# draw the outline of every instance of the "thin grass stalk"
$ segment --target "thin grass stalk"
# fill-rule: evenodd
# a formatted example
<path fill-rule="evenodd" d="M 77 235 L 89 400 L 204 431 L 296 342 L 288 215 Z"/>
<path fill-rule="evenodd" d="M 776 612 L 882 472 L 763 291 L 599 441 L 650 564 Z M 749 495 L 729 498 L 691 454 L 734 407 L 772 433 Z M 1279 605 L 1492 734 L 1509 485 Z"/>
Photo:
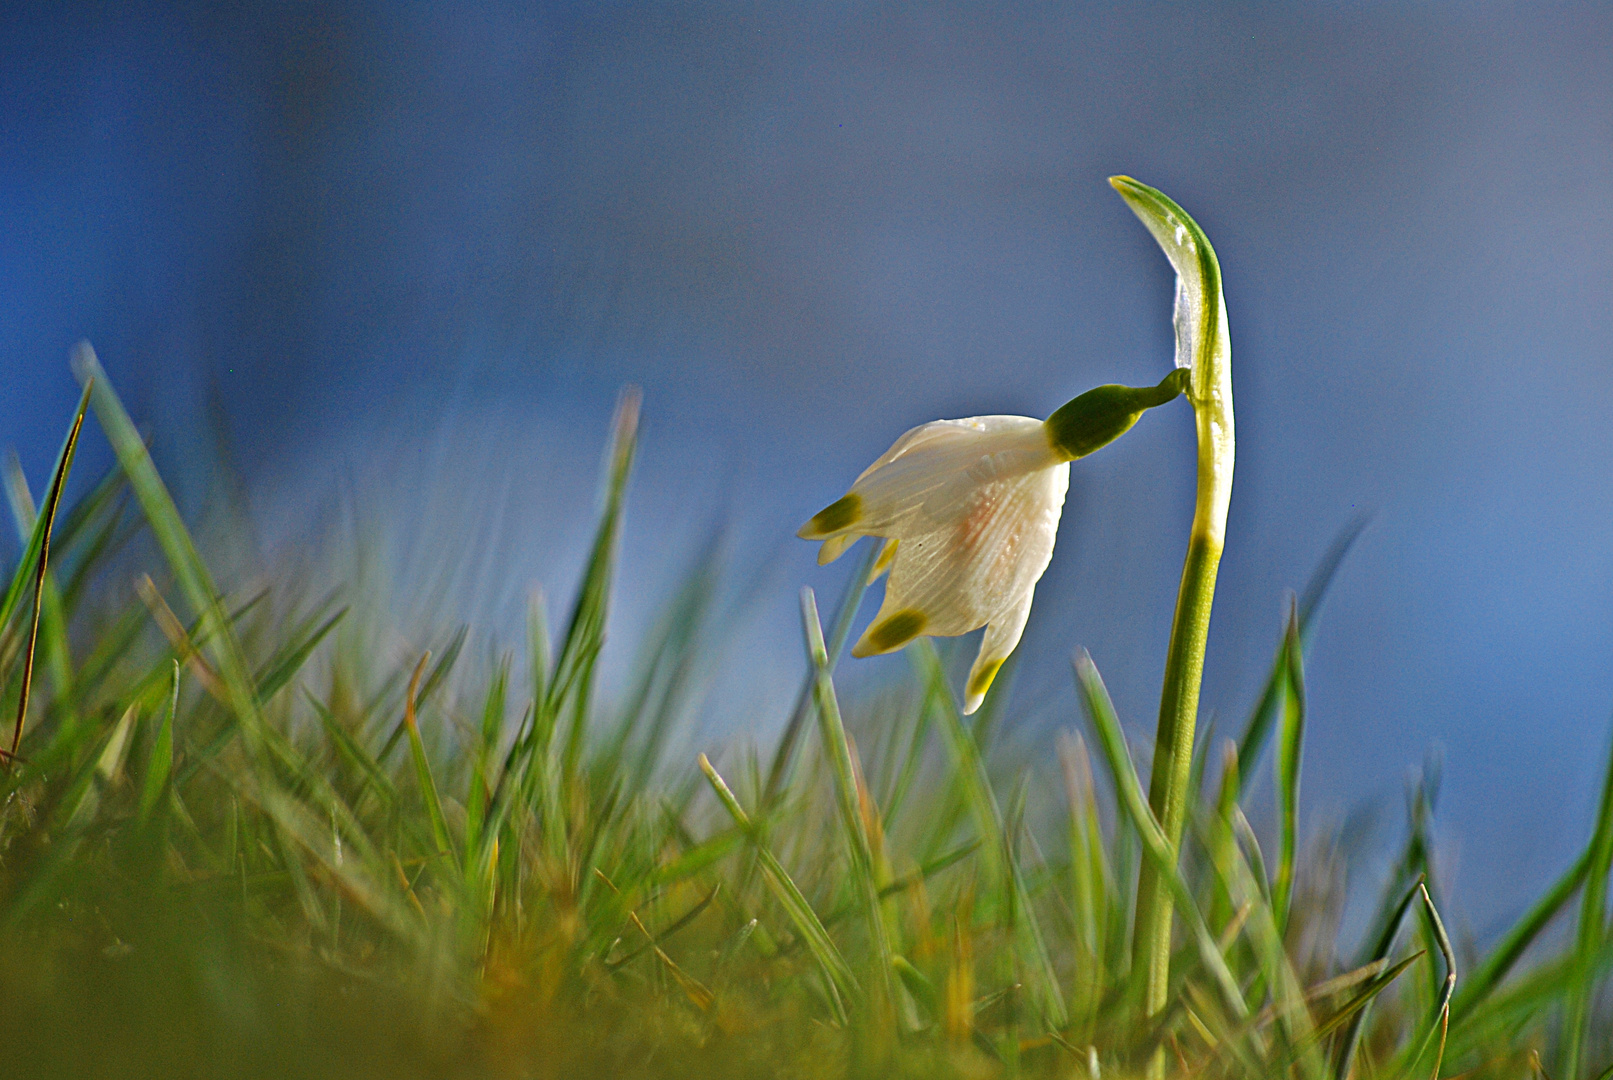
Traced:
<path fill-rule="evenodd" d="M 212 578 L 191 537 L 168 490 L 157 471 L 144 442 L 113 389 L 88 342 L 80 342 L 73 352 L 73 368 L 92 401 L 98 418 L 188 605 L 198 619 L 197 642 L 206 642 L 251 758 L 260 764 L 269 735 L 244 652 Z M 299 880 L 300 868 L 290 867 L 294 882 Z"/>
<path fill-rule="evenodd" d="M 1371 518 L 1370 512 L 1362 512 L 1349 519 L 1336 535 L 1312 573 L 1298 602 L 1298 616 L 1301 647 L 1308 646 L 1314 627 L 1315 617 L 1343 561 Z M 1287 649 L 1286 628 L 1278 644 L 1260 696 L 1250 715 L 1238 747 L 1239 760 L 1243 763 L 1243 783 L 1247 784 L 1253 776 L 1257 763 L 1271 732 L 1283 686 L 1283 664 Z M 1240 798 L 1246 790 L 1241 786 L 1237 794 Z"/>
<path fill-rule="evenodd" d="M 180 665 L 175 659 L 172 663 L 172 680 L 170 696 L 150 753 L 139 799 L 139 819 L 143 822 L 150 821 L 168 787 L 171 775 L 173 756 L 173 728 L 177 712 L 180 681 Z"/>
<path fill-rule="evenodd" d="M 1294 881 L 1297 839 L 1297 813 L 1306 711 L 1302 650 L 1296 609 L 1291 601 L 1285 636 L 1284 685 L 1281 733 L 1276 761 L 1276 774 L 1279 809 L 1279 857 L 1276 877 L 1272 884 L 1272 904 L 1274 917 L 1279 934 L 1286 934 L 1290 913 Z"/>
<path fill-rule="evenodd" d="M 1405 1051 L 1391 1072 L 1397 1075 L 1407 1075 L 1419 1065 L 1431 1047 L 1436 1047 L 1431 1077 L 1437 1080 L 1448 1038 L 1451 1007 L 1457 979 L 1454 952 L 1442 920 L 1432 899 L 1425 879 L 1418 884 L 1417 891 L 1423 902 L 1424 911 L 1438 951 L 1441 955 L 1445 968 L 1445 974 L 1439 985 L 1438 995 L 1426 1023 L 1426 1031 L 1417 1043 L 1416 1050 L 1408 1058 Z"/>
<path fill-rule="evenodd" d="M 69 730 L 76 726 L 76 717 L 71 704 L 73 668 L 66 624 L 66 608 L 53 570 L 46 570 L 40 601 L 41 612 L 40 627 L 44 660 L 54 689 L 53 707 L 61 727 Z M 38 521 L 38 515 L 27 481 L 15 453 L 8 455 L 6 463 L 6 487 L 20 542 L 26 547 Z M 62 528 L 56 525 L 51 531 L 61 539 Z"/>
<path fill-rule="evenodd" d="M 1106 987 L 1107 905 L 1114 903 L 1109 881 L 1089 753 L 1080 735 L 1061 736 L 1058 747 L 1069 813 L 1067 821 L 1072 902 L 1072 923 L 1078 959 L 1077 970 L 1085 974 L 1075 1018 L 1080 1023 L 1075 1035 L 1089 1041 L 1096 1028 L 1098 1015 Z"/>
<path fill-rule="evenodd" d="M 432 837 L 438 854 L 452 857 L 452 844 L 435 783 L 419 732 L 416 712 L 417 696 L 421 680 L 430 656 L 429 651 L 421 655 L 410 679 L 405 702 L 405 721 L 412 760 L 423 803 L 426 809 Z"/>
<path fill-rule="evenodd" d="M 1237 809 L 1237 793 L 1240 789 L 1240 763 L 1237 747 L 1230 739 L 1223 743 L 1223 765 L 1214 816 L 1209 824 L 1209 855 L 1216 872 L 1216 880 L 1209 917 L 1209 925 L 1213 928 L 1225 929 L 1235 917 L 1237 907 L 1226 884 L 1230 880 L 1236 841 L 1234 813 Z"/>
<path fill-rule="evenodd" d="M 561 777 L 568 786 L 576 775 L 586 738 L 596 661 L 603 643 L 607 611 L 614 581 L 625 490 L 636 451 L 641 395 L 635 386 L 622 393 L 613 422 L 611 440 L 607 451 L 602 513 L 583 579 L 548 690 L 552 712 L 558 721 L 570 701 L 570 721 L 565 735 L 561 757 Z"/>
<path fill-rule="evenodd" d="M 8 763 L 16 760 L 26 718 L 49 564 L 50 537 L 89 402 L 93 379 L 84 388 L 74 420 L 47 495 L 43 519 L 35 524 L 41 531 L 34 579 L 32 620 L 24 655 L 22 681 L 15 724 L 9 752 L 6 756 Z"/>
<path fill-rule="evenodd" d="M 1319 1080 L 1325 1073 L 1325 1062 L 1315 1038 L 1312 1020 L 1300 981 L 1288 957 L 1274 911 L 1260 891 L 1249 864 L 1235 848 L 1231 860 L 1232 875 L 1227 884 L 1236 904 L 1249 912 L 1242 931 L 1251 944 L 1258 964 L 1260 978 L 1271 996 L 1271 1008 L 1276 1018 L 1285 1053 L 1298 1066 L 1300 1077 Z"/>
<path fill-rule="evenodd" d="M 797 885 L 765 844 L 760 843 L 755 823 L 743 809 L 731 789 L 705 755 L 698 756 L 698 765 L 723 807 L 757 847 L 758 856 L 765 880 L 824 973 L 829 992 L 829 1002 L 838 1022 L 845 1023 L 844 1001 L 857 995 L 860 989 L 852 971 Z"/>
<path fill-rule="evenodd" d="M 818 681 L 816 668 L 810 668 L 770 764 L 760 804 L 764 811 L 772 807 L 787 784 L 800 731 L 811 708 Z M 861 560 L 838 604 L 827 643 L 828 671 L 833 675 L 881 550 L 877 544 L 868 544 Z"/>
<path fill-rule="evenodd" d="M 937 694 L 943 740 L 951 760 L 955 780 L 981 840 L 981 851 L 992 884 L 999 898 L 1006 898 L 1011 890 L 1021 915 L 1015 925 L 1013 939 L 1020 954 L 1032 998 L 1045 1023 L 1058 1029 L 1068 1021 L 1066 1005 L 1038 922 L 1030 908 L 1024 885 L 1016 863 L 1008 857 L 999 841 L 1002 834 L 1002 815 L 991 786 L 979 748 L 949 692 Z M 944 688 L 945 675 L 939 656 L 929 638 L 920 638 L 908 650 L 928 688 Z"/>
<path fill-rule="evenodd" d="M 1542 931 L 1557 915 L 1578 890 L 1591 866 L 1594 849 L 1588 845 L 1553 886 L 1513 925 L 1468 978 L 1453 1001 L 1453 1015 L 1460 1019 L 1483 1003 Z M 1613 758 L 1609 758 L 1609 783 L 1613 783 Z"/>
<path fill-rule="evenodd" d="M 893 1000 L 891 980 L 892 955 L 881 906 L 872 850 L 860 806 L 853 763 L 829 667 L 829 658 L 812 589 L 805 586 L 800 597 L 803 624 L 811 666 L 816 673 L 814 698 L 825 755 L 829 763 L 846 843 L 849 852 L 855 889 L 863 905 L 867 929 L 873 947 L 876 970 L 874 984 L 882 998 L 874 1003 L 877 1010 L 888 1009 Z"/>
<path fill-rule="evenodd" d="M 1336 1080 L 1348 1080 L 1351 1072 L 1370 1006 L 1370 1001 L 1363 1003 L 1361 1008 L 1352 1018 L 1348 1027 L 1338 1044 L 1334 1072 Z M 1405 912 L 1418 896 L 1423 883 L 1420 877 L 1393 910 L 1386 914 L 1378 939 L 1371 953 L 1369 962 L 1380 962 L 1386 959 L 1397 935 Z"/>

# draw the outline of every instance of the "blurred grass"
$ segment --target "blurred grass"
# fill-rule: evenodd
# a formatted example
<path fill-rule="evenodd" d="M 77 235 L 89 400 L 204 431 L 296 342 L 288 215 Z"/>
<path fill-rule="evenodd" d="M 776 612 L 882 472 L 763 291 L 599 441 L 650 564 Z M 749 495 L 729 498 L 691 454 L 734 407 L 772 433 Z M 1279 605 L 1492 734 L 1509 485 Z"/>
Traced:
<path fill-rule="evenodd" d="M 912 650 L 913 686 L 866 702 L 841 702 L 834 671 L 873 564 L 867 556 L 824 631 L 814 595 L 804 593 L 805 682 L 779 694 L 791 719 L 767 755 L 740 742 L 698 761 L 673 730 L 699 683 L 719 566 L 708 551 L 651 632 L 619 702 L 595 690 L 637 431 L 638 399 L 625 396 L 611 429 L 596 537 L 563 632 L 552 642 L 544 602 L 534 600 L 521 666 L 510 652 L 473 659 L 464 627 L 437 629 L 408 657 L 372 647 L 351 595 L 305 596 L 293 581 L 222 593 L 94 354 L 82 348 L 74 362 L 118 466 L 52 522 L 13 467 L 6 484 L 22 547 L 0 607 L 0 716 L 22 719 L 17 756 L 0 777 L 0 1041 L 9 1074 L 49 1077 L 1091 1077 L 1132 1075 L 1162 1046 L 1172 1074 L 1203 1077 L 1592 1076 L 1613 1057 L 1602 985 L 1613 955 L 1604 905 L 1613 845 L 1613 795 L 1605 795 L 1582 855 L 1490 949 L 1456 956 L 1444 928 L 1431 839 L 1438 777 L 1428 772 L 1409 798 L 1408 834 L 1358 951 L 1338 939 L 1339 863 L 1299 843 L 1299 769 L 1308 717 L 1303 654 L 1325 590 L 1363 523 L 1348 524 L 1283 626 L 1263 690 L 1238 741 L 1199 748 L 1200 799 L 1178 863 L 1151 812 L 1119 719 L 1090 658 L 1077 659 L 1077 686 L 1108 783 L 1099 786 L 1080 733 L 1058 738 L 1061 791 L 1046 768 L 1012 773 L 993 751 L 1010 673 L 969 724 L 958 714 L 949 655 L 924 638 Z M 1137 872 L 1148 861 L 1171 887 L 1178 927 L 1170 1007 L 1147 1019 L 1132 951 Z M 1275 735 L 1277 860 L 1269 865 L 1242 806 L 1249 776 Z M 44 490 L 47 510 L 72 469 L 71 435 Z"/>

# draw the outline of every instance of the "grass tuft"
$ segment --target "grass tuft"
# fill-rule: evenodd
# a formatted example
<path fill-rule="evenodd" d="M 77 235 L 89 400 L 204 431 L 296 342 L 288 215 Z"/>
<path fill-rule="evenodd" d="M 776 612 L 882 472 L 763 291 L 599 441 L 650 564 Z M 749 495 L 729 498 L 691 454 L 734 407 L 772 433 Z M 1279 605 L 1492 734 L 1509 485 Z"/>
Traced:
<path fill-rule="evenodd" d="M 717 544 L 708 545 L 663 609 L 619 691 L 599 679 L 638 432 L 638 396 L 625 394 L 609 434 L 594 541 L 561 632 L 552 639 L 546 601 L 535 595 L 521 654 L 466 626 L 408 627 L 408 661 L 375 645 L 386 631 L 360 595 L 304 595 L 291 579 L 217 580 L 93 353 L 83 346 L 75 360 L 86 389 L 37 510 L 18 469 L 7 480 L 22 549 L 0 600 L 0 694 L 13 760 L 0 779 L 0 1034 L 11 1070 L 46 1077 L 125 1075 L 475 1077 L 1128 1077 L 1157 1064 L 1182 1078 L 1528 1076 L 1534 1051 L 1562 1079 L 1609 1068 L 1604 981 L 1613 959 L 1603 908 L 1613 849 L 1613 801 L 1605 796 L 1582 854 L 1513 925 L 1457 963 L 1434 878 L 1435 769 L 1411 789 L 1407 837 L 1361 944 L 1339 940 L 1328 887 L 1337 867 L 1302 842 L 1299 767 L 1306 727 L 1332 720 L 1304 691 L 1304 652 L 1319 604 L 1362 523 L 1346 527 L 1286 619 L 1266 686 L 1237 745 L 1198 746 L 1193 767 L 1207 794 L 1190 806 L 1179 852 L 1151 808 L 1124 729 L 1090 656 L 1075 661 L 1086 734 L 1017 732 L 1017 745 L 1058 750 L 1017 764 L 992 738 L 1013 724 L 1009 674 L 970 723 L 959 713 L 951 654 L 916 641 L 911 681 L 862 698 L 842 698 L 834 674 L 880 552 L 868 549 L 825 628 L 810 590 L 802 595 L 805 679 L 778 694 L 779 738 L 696 756 L 687 725 L 700 719 L 722 576 Z M 1139 869 L 1163 883 L 1174 927 L 1166 1008 L 1147 1009 L 1137 938 Z M 92 408 L 117 462 L 74 503 L 63 494 L 86 411 Z M 1277 797 L 1271 817 L 1245 810 L 1246 784 L 1273 740 Z M 1257 832 L 1275 840 L 1271 874 Z"/>

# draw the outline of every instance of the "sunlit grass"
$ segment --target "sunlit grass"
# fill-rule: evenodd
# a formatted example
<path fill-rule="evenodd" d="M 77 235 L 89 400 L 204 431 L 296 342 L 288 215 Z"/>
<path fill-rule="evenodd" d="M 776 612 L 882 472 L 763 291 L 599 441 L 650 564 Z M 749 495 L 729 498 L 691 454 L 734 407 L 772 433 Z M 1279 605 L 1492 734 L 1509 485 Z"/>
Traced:
<path fill-rule="evenodd" d="M 671 730 L 689 694 L 714 573 L 703 567 L 671 601 L 622 695 L 595 692 L 636 438 L 637 399 L 625 398 L 612 428 L 598 529 L 571 608 L 555 624 L 539 604 L 514 651 L 473 656 L 463 627 L 445 626 L 401 663 L 348 624 L 351 596 L 306 597 L 292 580 L 240 596 L 214 580 L 110 385 L 86 350 L 77 367 L 119 466 L 50 522 L 49 505 L 72 463 L 67 441 L 38 512 L 19 475 L 8 488 L 24 542 L 0 609 L 0 716 L 23 721 L 0 816 L 0 1052 L 17 1076 L 943 1077 L 1132 1075 L 1162 1047 L 1172 1076 L 1532 1076 L 1537 1051 L 1552 1077 L 1596 1075 L 1611 1053 L 1595 991 L 1613 956 L 1602 907 L 1613 844 L 1613 795 L 1604 798 L 1584 854 L 1520 921 L 1479 956 L 1451 955 L 1429 836 L 1430 784 L 1414 792 L 1409 834 L 1358 950 L 1338 941 L 1325 858 L 1308 865 L 1295 826 L 1306 710 L 1303 655 L 1323 594 L 1361 525 L 1348 525 L 1295 605 L 1239 741 L 1198 746 L 1184 858 L 1174 860 L 1098 671 L 1084 655 L 1075 663 L 1086 736 L 1047 737 L 1064 784 L 993 768 L 1005 689 L 967 719 L 957 711 L 958 672 L 926 638 L 911 646 L 912 684 L 869 702 L 841 702 L 833 678 L 873 562 L 869 555 L 823 624 L 815 596 L 803 595 L 803 684 L 776 689 L 792 718 L 776 745 L 756 748 L 739 735 L 722 753 L 699 758 Z M 1134 939 L 1138 874 L 1147 862 L 1167 885 L 1177 910 L 1169 1007 L 1147 1020 Z M 1277 851 L 1264 853 L 1241 806 L 1252 772 L 1275 762 Z M 1582 894 L 1577 932 L 1555 953 L 1541 933 Z"/>

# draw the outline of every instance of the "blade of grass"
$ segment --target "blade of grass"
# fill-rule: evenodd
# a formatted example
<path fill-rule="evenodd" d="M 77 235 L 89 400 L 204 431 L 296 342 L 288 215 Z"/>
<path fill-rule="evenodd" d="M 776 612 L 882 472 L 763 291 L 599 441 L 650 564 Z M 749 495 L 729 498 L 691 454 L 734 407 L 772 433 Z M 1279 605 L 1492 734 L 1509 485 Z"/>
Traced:
<path fill-rule="evenodd" d="M 1299 629 L 1302 647 L 1308 646 L 1316 615 L 1343 561 L 1371 518 L 1370 512 L 1362 512 L 1349 519 L 1336 535 L 1314 570 L 1298 602 Z M 1283 666 L 1287 647 L 1285 633 L 1278 643 L 1273 661 L 1260 697 L 1252 711 L 1239 744 L 1239 756 L 1245 779 L 1252 776 L 1270 734 L 1284 680 Z"/>
<path fill-rule="evenodd" d="M 382 794 L 388 802 L 396 802 L 397 792 L 391 780 L 371 756 L 339 723 L 329 708 L 305 689 L 304 695 L 339 754 L 346 758 L 359 768 L 365 777 L 367 784 L 373 784 Z M 363 789 L 353 800 L 356 808 Z"/>
<path fill-rule="evenodd" d="M 266 703 L 291 681 L 316 648 L 344 617 L 349 609 L 344 606 L 333 614 L 307 636 L 292 634 L 292 640 L 282 647 L 265 665 L 255 680 L 259 701 Z"/>
<path fill-rule="evenodd" d="M 433 840 L 439 854 L 453 857 L 453 847 L 438 795 L 437 789 L 419 732 L 416 713 L 416 699 L 422 677 L 431 654 L 426 651 L 418 661 L 410 680 L 405 703 L 405 721 L 416 778 L 429 820 Z"/>
<path fill-rule="evenodd" d="M 173 726 L 177 712 L 180 678 L 180 666 L 176 659 L 172 664 L 172 686 L 167 708 L 163 715 L 146 768 L 139 803 L 139 817 L 142 822 L 150 821 L 167 787 L 171 775 L 173 756 Z"/>
<path fill-rule="evenodd" d="M 1174 895 L 1177 912 L 1188 926 L 1201 962 L 1209 969 L 1229 1007 L 1238 1019 L 1248 1018 L 1249 1009 L 1237 981 L 1199 913 L 1191 891 L 1178 867 L 1175 853 L 1148 804 L 1106 687 L 1089 655 L 1083 649 L 1075 660 L 1077 686 L 1104 753 L 1121 807 L 1143 843 L 1144 852 Z"/>
<path fill-rule="evenodd" d="M 794 758 L 794 751 L 802 727 L 811 710 L 818 678 L 816 668 L 809 665 L 806 678 L 771 762 L 760 805 L 765 809 L 771 807 L 784 789 Z M 880 550 L 879 545 L 869 544 L 857 569 L 849 581 L 837 607 L 827 647 L 828 669 L 833 674 L 869 581 Z"/>
<path fill-rule="evenodd" d="M 704 896 L 698 901 L 682 916 L 651 937 L 645 930 L 647 939 L 645 943 L 621 957 L 609 961 L 605 964 L 606 970 L 616 970 L 653 948 L 658 948 L 679 931 L 689 925 L 712 903 L 721 887 L 720 881 Z M 637 923 L 636 914 L 633 920 Z"/>
<path fill-rule="evenodd" d="M 417 709 L 424 706 L 444 683 L 461 653 L 468 634 L 469 626 L 462 624 L 450 639 L 441 656 L 420 685 L 416 701 Z M 407 732 L 406 719 L 400 718 L 382 748 L 375 756 L 376 763 L 384 763 Z"/>
<path fill-rule="evenodd" d="M 640 397 L 637 388 L 628 388 L 621 397 L 613 424 L 607 459 L 604 506 L 582 582 L 548 689 L 549 699 L 548 714 L 558 719 L 570 708 L 570 725 L 566 732 L 561 760 L 561 776 L 568 782 L 576 773 L 586 733 L 594 666 L 603 643 L 614 572 L 626 486 L 636 448 Z"/>
<path fill-rule="evenodd" d="M 1291 599 L 1285 642 L 1286 647 L 1284 663 L 1285 681 L 1280 735 L 1276 760 L 1276 779 L 1279 809 L 1280 841 L 1277 875 L 1272 885 L 1272 909 L 1279 935 L 1285 934 L 1288 925 L 1295 869 L 1298 798 L 1306 711 L 1303 665 L 1297 608 Z"/>
<path fill-rule="evenodd" d="M 1587 848 L 1590 858 L 1585 876 L 1575 948 L 1579 965 L 1578 976 L 1570 989 L 1566 1006 L 1562 1039 L 1561 1075 L 1571 1080 L 1579 1076 L 1594 986 L 1590 964 L 1606 935 L 1606 905 L 1609 873 L 1613 866 L 1613 764 L 1605 777 L 1592 837 Z"/>
<path fill-rule="evenodd" d="M 127 481 L 120 468 L 109 469 L 67 510 L 56 527 L 58 545 L 64 552 L 72 548 L 78 555 L 70 569 L 63 564 L 65 575 L 61 590 L 64 607 L 69 612 L 73 611 L 90 575 L 114 552 L 134 534 L 134 528 L 123 520 L 127 491 Z"/>
<path fill-rule="evenodd" d="M 1058 746 L 1068 808 L 1068 835 L 1075 944 L 1092 977 L 1085 981 L 1084 1036 L 1090 1040 L 1103 996 L 1107 922 L 1103 909 L 1114 901 L 1105 852 L 1090 759 L 1083 738 L 1078 734 L 1061 736 Z"/>
<path fill-rule="evenodd" d="M 101 425 L 130 484 L 187 603 L 199 620 L 198 638 L 212 653 L 213 665 L 227 689 L 230 705 L 245 734 L 248 751 L 256 758 L 262 751 L 264 725 L 247 663 L 207 567 L 200 556 L 172 498 L 155 467 L 145 445 L 123 407 L 87 341 L 74 348 L 73 369 L 90 396 Z"/>
<path fill-rule="evenodd" d="M 646 884 L 656 887 L 666 887 L 693 877 L 728 855 L 744 842 L 747 835 L 744 830 L 737 827 L 716 834 L 693 846 L 671 861 L 656 867 L 646 877 Z"/>
<path fill-rule="evenodd" d="M 39 624 L 43 639 L 43 654 L 55 693 L 55 705 L 62 723 L 71 726 L 75 720 L 67 702 L 72 692 L 73 668 L 64 608 L 54 569 L 46 569 L 40 596 L 42 613 Z M 6 461 L 6 487 L 20 542 L 26 547 L 38 522 L 38 515 L 24 474 L 15 454 L 9 454 Z M 63 549 L 60 526 L 54 528 L 57 550 Z"/>
<path fill-rule="evenodd" d="M 845 1022 L 843 1000 L 857 996 L 858 984 L 849 967 L 803 894 L 773 854 L 764 846 L 759 846 L 757 852 L 765 878 L 799 935 L 822 969 L 832 992 L 831 1002 L 841 1023 Z M 754 839 L 755 826 L 723 779 L 702 753 L 698 760 L 699 767 L 719 800 L 738 826 Z"/>
<path fill-rule="evenodd" d="M 4 897 L 0 909 L 0 932 L 12 937 L 19 926 L 28 915 L 51 902 L 53 888 L 77 865 L 81 842 L 99 810 L 102 793 L 121 769 L 139 713 L 138 705 L 131 704 L 124 710 L 120 719 L 95 741 L 92 752 L 71 774 L 63 794 L 51 811 L 51 843 L 40 864 L 34 867 L 18 889 Z"/>
<path fill-rule="evenodd" d="M 15 569 L 3 599 L 0 599 L 0 631 L 8 626 L 31 580 L 31 576 L 46 542 L 47 520 L 36 519 L 21 557 Z M 90 392 L 87 387 L 83 392 L 74 420 L 53 464 L 51 489 L 56 488 L 56 478 L 65 476 L 76 448 L 77 434 L 80 430 L 90 397 Z"/>
<path fill-rule="evenodd" d="M 1453 1002 L 1453 1015 L 1460 1019 L 1481 1004 L 1508 973 L 1541 932 L 1557 915 L 1581 886 L 1592 862 L 1594 848 L 1587 846 L 1558 880 L 1504 935 L 1465 982 Z M 1610 760 L 1610 774 L 1613 774 L 1613 760 Z"/>
<path fill-rule="evenodd" d="M 1302 984 L 1290 961 L 1272 908 L 1243 853 L 1234 847 L 1231 860 L 1232 876 L 1226 883 L 1234 903 L 1249 912 L 1244 922 L 1243 935 L 1252 947 L 1258 966 L 1258 978 L 1269 994 L 1281 1044 L 1286 1050 L 1282 1071 L 1286 1072 L 1288 1057 L 1299 1066 L 1301 1076 L 1317 1080 L 1325 1074 L 1325 1062 L 1314 1034 L 1313 1023 Z"/>
<path fill-rule="evenodd" d="M 1426 954 L 1419 950 L 1384 971 L 1387 960 L 1374 963 L 1347 975 L 1328 981 L 1342 989 L 1356 984 L 1362 972 L 1374 972 L 1365 980 L 1366 986 L 1330 1016 L 1315 1026 L 1311 1033 L 1302 1045 L 1290 1048 L 1287 1053 L 1270 1064 L 1266 1071 L 1268 1075 L 1279 1075 L 1304 1053 L 1320 1047 L 1321 1041 L 1348 1022 L 1370 1004 L 1408 968 Z M 1331 989 L 1327 983 L 1308 991 L 1306 996 L 1313 999 L 1325 996 L 1321 991 Z"/>
<path fill-rule="evenodd" d="M 46 498 L 45 512 L 35 524 L 33 531 L 38 534 L 37 552 L 35 556 L 32 622 L 24 654 L 22 682 L 15 725 L 7 760 L 16 760 L 25 722 L 49 563 L 50 535 L 73 459 L 90 397 L 93 380 L 84 390 L 72 425 L 59 457 Z M 0 611 L 0 631 L 6 626 L 16 602 L 8 591 L 7 601 Z M 18 592 L 17 587 L 25 574 L 29 559 L 27 552 L 12 582 L 12 592 Z M 35 547 L 31 537 L 29 547 Z"/>
<path fill-rule="evenodd" d="M 902 754 L 882 812 L 887 829 L 895 827 L 924 761 L 924 750 L 929 733 L 932 711 L 925 699 L 921 697 L 913 711 L 913 720 L 905 752 Z"/>
<path fill-rule="evenodd" d="M 1437 1080 L 1443 1059 L 1449 1029 L 1450 1013 L 1457 977 L 1454 954 L 1447 933 L 1429 892 L 1426 881 L 1422 881 L 1416 886 L 1423 903 L 1423 907 L 1445 966 L 1445 974 L 1433 1012 L 1428 1019 L 1426 1032 L 1418 1043 L 1415 1054 L 1393 1071 L 1398 1075 L 1407 1075 L 1416 1068 L 1437 1038 L 1437 1047 L 1431 1076 Z"/>
<path fill-rule="evenodd" d="M 859 795 L 851 755 L 829 667 L 829 658 L 812 589 L 804 586 L 799 597 L 809 662 L 816 673 L 814 698 L 824 752 L 830 766 L 855 887 L 863 903 L 867 931 L 874 950 L 875 981 L 881 995 L 875 1008 L 886 1009 L 894 1002 L 890 980 L 893 957 L 881 907 L 872 850 L 859 803 Z"/>
<path fill-rule="evenodd" d="M 1386 961 L 1406 911 L 1418 896 L 1423 883 L 1420 878 L 1382 922 L 1382 928 L 1368 962 Z M 1336 1080 L 1348 1080 L 1351 1072 L 1370 1004 L 1369 1000 L 1363 1002 L 1360 1010 L 1355 1013 L 1348 1028 L 1338 1045 L 1335 1061 L 1334 1073 Z"/>
<path fill-rule="evenodd" d="M 494 780 L 490 774 L 495 763 L 495 757 L 502 742 L 510 667 L 510 659 L 507 655 L 496 667 L 484 700 L 481 723 L 473 759 L 470 790 L 466 799 L 465 854 L 467 875 L 471 873 L 480 856 L 484 840 L 496 842 L 496 829 L 488 829 L 488 814 L 492 802 Z"/>
<path fill-rule="evenodd" d="M 1003 820 L 975 739 L 966 726 L 946 685 L 945 671 L 931 641 L 928 637 L 918 639 L 908 650 L 919 670 L 921 679 L 938 701 L 943 739 L 952 766 L 954 783 L 960 788 L 982 844 L 980 849 L 994 889 L 1004 904 L 1011 903 L 1022 913 L 1015 926 L 1015 942 L 1032 1001 L 1046 1025 L 1061 1029 L 1068 1021 L 1067 1007 L 1039 923 L 1034 915 L 1016 862 L 1008 858 L 1002 846 Z"/>

